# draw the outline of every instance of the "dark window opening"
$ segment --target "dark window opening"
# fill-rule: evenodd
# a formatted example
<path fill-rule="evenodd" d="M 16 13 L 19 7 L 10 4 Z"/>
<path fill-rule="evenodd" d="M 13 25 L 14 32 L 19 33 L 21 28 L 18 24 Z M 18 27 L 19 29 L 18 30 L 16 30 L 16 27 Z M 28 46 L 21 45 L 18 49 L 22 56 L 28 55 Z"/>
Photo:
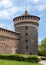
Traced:
<path fill-rule="evenodd" d="M 28 46 L 26 46 L 26 49 L 28 49 Z"/>
<path fill-rule="evenodd" d="M 25 19 L 27 19 L 27 16 L 25 16 Z"/>
<path fill-rule="evenodd" d="M 29 33 L 26 33 L 26 37 L 28 34 Z"/>
<path fill-rule="evenodd" d="M 17 48 L 16 51 L 17 53 Z"/>
<path fill-rule="evenodd" d="M 4 42 L 4 44 L 5 44 L 5 43 Z"/>
<path fill-rule="evenodd" d="M 25 41 L 28 42 L 28 40 Z"/>
<path fill-rule="evenodd" d="M 17 39 L 20 40 L 20 39 L 21 38 Z"/>
<path fill-rule="evenodd" d="M 26 26 L 26 29 L 28 29 L 28 26 Z"/>
<path fill-rule="evenodd" d="M 24 17 L 21 18 L 24 19 Z"/>
<path fill-rule="evenodd" d="M 32 55 L 31 51 L 30 54 L 31 55 Z"/>

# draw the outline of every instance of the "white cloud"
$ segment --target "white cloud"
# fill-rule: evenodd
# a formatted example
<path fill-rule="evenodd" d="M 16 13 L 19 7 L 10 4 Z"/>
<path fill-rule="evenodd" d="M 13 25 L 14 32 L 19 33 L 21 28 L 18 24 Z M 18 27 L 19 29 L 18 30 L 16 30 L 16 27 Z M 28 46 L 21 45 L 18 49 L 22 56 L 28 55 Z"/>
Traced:
<path fill-rule="evenodd" d="M 46 0 L 26 0 L 27 2 L 25 3 L 31 2 L 29 3 L 37 4 L 42 3 L 46 3 Z"/>
<path fill-rule="evenodd" d="M 46 0 L 42 1 L 44 0 L 26 0 L 27 2 L 27 6 L 25 7 L 24 5 L 19 7 L 20 6 L 16 6 L 16 3 L 14 6 L 14 0 L 2 0 L 0 1 L 0 5 L 1 9 L 2 7 L 6 7 L 0 10 L 0 18 L 12 18 L 10 17 L 14 16 L 14 14 L 18 13 L 16 12 L 24 11 L 26 8 L 30 13 L 30 9 L 31 11 L 32 9 L 40 12 L 44 11 L 46 8 Z M 29 2 L 34 3 L 34 6 L 28 4 Z M 17 4 L 19 4 L 18 2 Z M 16 1 L 15 0 L 15 2 L 16 2 Z M 24 2 L 24 4 L 25 4 L 25 3 Z"/>
<path fill-rule="evenodd" d="M 40 37 L 38 40 L 38 44 L 40 44 L 42 40 Z"/>
<path fill-rule="evenodd" d="M 12 8 L 5 9 L 0 11 L 0 18 L 8 18 L 15 14 L 18 10 L 19 12 L 19 8 L 17 7 L 10 7 Z"/>
<path fill-rule="evenodd" d="M 41 0 L 26 0 L 29 2 L 33 3 L 37 3 Z"/>
<path fill-rule="evenodd" d="M 41 44 L 41 41 L 46 37 L 42 37 L 38 38 L 38 43 Z"/>
<path fill-rule="evenodd" d="M 41 4 L 39 5 L 35 5 L 35 9 L 36 9 L 40 12 L 41 12 L 45 10 L 46 10 L 46 4 Z"/>
<path fill-rule="evenodd" d="M 13 7 L 2 10 L 0 10 L 0 18 L 3 18 L 8 19 L 14 16 L 14 14 L 18 13 L 16 12 L 24 11 L 25 9 L 25 7 L 24 6 L 20 7 L 14 6 Z M 31 8 L 30 6 L 27 6 L 27 7 L 28 12 Z"/>
<path fill-rule="evenodd" d="M 0 3 L 0 9 L 1 7 L 0 12 L 0 18 L 10 18 L 13 14 L 14 16 L 14 12 L 15 14 L 18 10 L 18 7 L 14 6 L 13 0 L 1 0 Z"/>
<path fill-rule="evenodd" d="M 2 28 L 6 25 L 2 23 L 3 24 L 0 23 L 0 27 Z"/>
<path fill-rule="evenodd" d="M 11 7 L 13 4 L 11 0 L 1 0 L 0 3 L 0 7 Z"/>
<path fill-rule="evenodd" d="M 33 10 L 37 10 L 37 11 L 41 12 L 45 10 L 46 10 L 46 0 L 27 0 L 26 4 L 27 3 L 27 7 L 29 4 L 28 3 L 31 3 L 31 6 Z M 32 5 L 33 3 L 33 7 Z"/>
<path fill-rule="evenodd" d="M 0 28 L 2 28 L 10 30 L 14 30 L 13 25 L 12 27 L 12 23 L 10 27 L 9 24 L 1 23 L 0 23 Z"/>

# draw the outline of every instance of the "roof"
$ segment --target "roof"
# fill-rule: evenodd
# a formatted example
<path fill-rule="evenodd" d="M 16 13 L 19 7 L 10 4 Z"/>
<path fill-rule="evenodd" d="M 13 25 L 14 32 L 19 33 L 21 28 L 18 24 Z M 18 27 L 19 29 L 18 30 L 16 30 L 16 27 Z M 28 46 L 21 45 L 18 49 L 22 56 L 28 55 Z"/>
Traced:
<path fill-rule="evenodd" d="M 17 18 L 22 17 L 30 16 L 39 18 L 40 21 L 40 17 L 32 15 L 29 14 L 27 10 L 28 9 L 26 9 L 23 15 L 19 16 L 14 18 L 13 21 Z"/>
<path fill-rule="evenodd" d="M 27 10 L 28 9 L 26 9 L 24 14 L 21 16 L 30 16 L 30 15 Z"/>

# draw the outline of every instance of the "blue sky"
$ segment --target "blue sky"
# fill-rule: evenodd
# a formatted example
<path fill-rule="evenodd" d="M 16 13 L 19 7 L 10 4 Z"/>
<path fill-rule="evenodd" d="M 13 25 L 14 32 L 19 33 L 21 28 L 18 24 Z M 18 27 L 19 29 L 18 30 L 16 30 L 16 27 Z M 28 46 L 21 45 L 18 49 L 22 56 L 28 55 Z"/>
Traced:
<path fill-rule="evenodd" d="M 14 29 L 13 25 L 14 27 L 13 18 L 15 17 L 23 14 L 26 8 L 28 11 L 28 13 L 32 14 L 30 15 L 35 15 L 40 17 L 39 25 L 38 30 L 38 38 L 39 42 L 44 38 L 46 37 L 46 0 L 0 0 L 0 27 L 11 30 L 15 30 Z"/>

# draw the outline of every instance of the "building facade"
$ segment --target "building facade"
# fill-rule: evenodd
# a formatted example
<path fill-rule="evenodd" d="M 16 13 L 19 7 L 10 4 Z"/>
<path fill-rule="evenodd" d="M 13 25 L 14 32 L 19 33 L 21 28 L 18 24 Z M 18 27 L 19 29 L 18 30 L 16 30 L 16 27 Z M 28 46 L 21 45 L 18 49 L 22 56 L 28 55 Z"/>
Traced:
<path fill-rule="evenodd" d="M 0 54 L 15 54 L 16 53 L 18 49 L 19 37 L 19 33 L 8 30 L 1 28 L 0 29 Z"/>
<path fill-rule="evenodd" d="M 16 17 L 13 19 L 14 23 L 15 32 L 13 31 L 8 30 L 1 28 L 0 29 L 0 54 L 17 54 L 15 53 L 24 54 L 38 54 L 38 27 L 40 18 L 36 16 L 28 14 L 27 9 L 24 14 L 21 16 Z M 16 33 L 16 31 L 17 31 L 17 32 Z"/>

